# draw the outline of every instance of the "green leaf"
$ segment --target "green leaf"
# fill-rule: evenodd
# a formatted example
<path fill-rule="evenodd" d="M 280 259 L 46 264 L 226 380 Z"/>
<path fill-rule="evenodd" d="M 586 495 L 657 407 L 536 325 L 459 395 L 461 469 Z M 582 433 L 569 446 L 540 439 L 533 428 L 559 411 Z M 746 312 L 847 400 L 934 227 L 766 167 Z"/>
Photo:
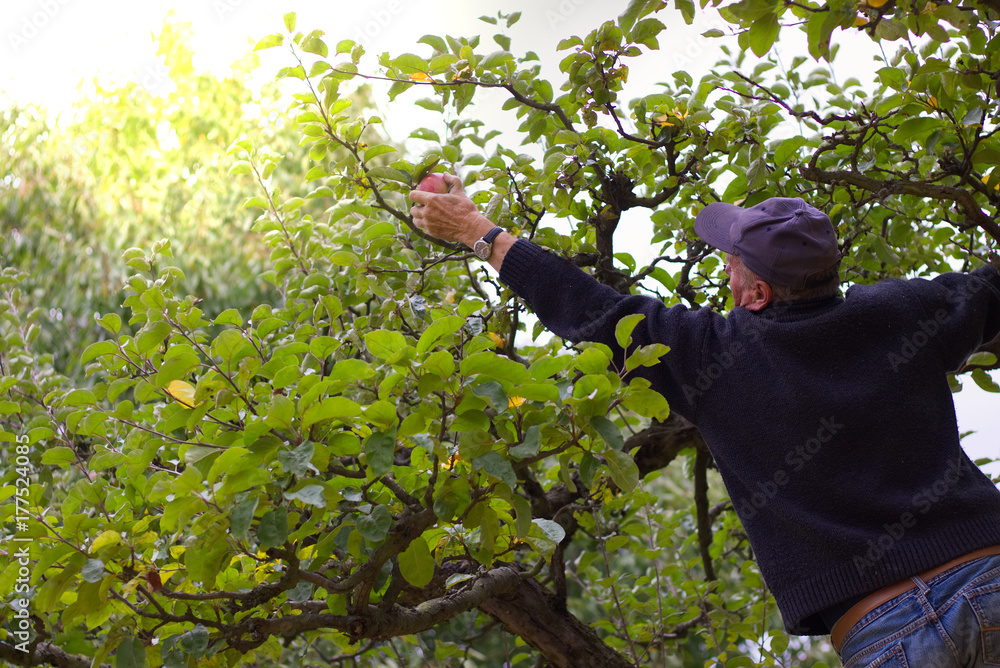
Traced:
<path fill-rule="evenodd" d="M 517 477 L 510 462 L 499 453 L 492 450 L 474 459 L 470 462 L 475 469 L 484 471 L 489 475 L 500 480 L 512 488 L 516 486 L 517 482 Z"/>
<path fill-rule="evenodd" d="M 666 399 L 659 393 L 651 389 L 638 388 L 629 390 L 628 394 L 622 399 L 622 405 L 629 410 L 639 415 L 662 421 L 669 417 L 670 409 Z"/>
<path fill-rule="evenodd" d="M 405 337 L 401 333 L 384 329 L 368 332 L 364 337 L 366 347 L 371 354 L 382 359 L 388 360 L 401 351 L 406 345 Z"/>
<path fill-rule="evenodd" d="M 113 341 L 107 340 L 96 342 L 87 347 L 81 357 L 80 363 L 85 365 L 95 358 L 107 355 L 113 354 L 119 349 Z"/>
<path fill-rule="evenodd" d="M 627 350 L 632 341 L 632 333 L 639 322 L 645 318 L 645 314 L 630 314 L 620 319 L 616 325 L 615 332 L 615 337 L 620 347 Z"/>
<path fill-rule="evenodd" d="M 977 352 L 970 356 L 966 363 L 969 365 L 976 365 L 991 366 L 997 363 L 997 357 L 993 353 L 987 352 Z M 44 456 L 43 458 L 43 464 L 44 462 Z"/>
<path fill-rule="evenodd" d="M 435 561 L 429 550 L 426 542 L 422 536 L 418 536 L 410 544 L 406 550 L 399 555 L 398 560 L 401 574 L 413 587 L 422 588 L 431 583 L 435 570 Z"/>
<path fill-rule="evenodd" d="M 212 352 L 227 362 L 231 362 L 236 355 L 241 352 L 247 341 L 240 332 L 234 329 L 226 329 L 221 332 L 212 343 Z"/>
<path fill-rule="evenodd" d="M 91 390 L 81 389 L 76 389 L 64 396 L 62 400 L 62 405 L 67 406 L 92 405 L 96 403 L 96 398 Z"/>
<path fill-rule="evenodd" d="M 206 627 L 201 624 L 197 624 L 193 629 L 181 635 L 178 644 L 184 652 L 196 658 L 202 656 L 205 652 L 208 646 L 209 639 L 209 633 Z"/>
<path fill-rule="evenodd" d="M 398 151 L 395 147 L 389 144 L 380 144 L 371 147 L 365 151 L 364 160 L 367 162 L 378 156 L 388 153 Z"/>
<path fill-rule="evenodd" d="M 528 428 L 525 433 L 524 440 L 517 446 L 510 448 L 509 452 L 511 456 L 521 459 L 536 456 L 540 449 L 540 427 L 536 425 Z"/>
<path fill-rule="evenodd" d="M 550 540 L 557 544 L 561 543 L 564 539 L 566 534 L 564 528 L 558 523 L 551 520 L 540 518 L 532 519 L 533 524 L 539 528 Z"/>
<path fill-rule="evenodd" d="M 442 338 L 458 331 L 465 322 L 463 318 L 455 315 L 450 315 L 435 320 L 427 327 L 421 335 L 417 343 L 416 348 L 417 352 L 422 354 L 429 350 Z"/>
<path fill-rule="evenodd" d="M 100 317 L 97 321 L 98 323 L 112 334 L 117 335 L 121 328 L 121 318 L 116 314 L 110 313 Z"/>
<path fill-rule="evenodd" d="M 633 491 L 638 484 L 639 478 L 639 474 L 638 469 L 632 456 L 620 450 L 610 449 L 603 453 L 608 465 L 609 474 L 617 487 L 621 490 L 626 493 Z"/>
<path fill-rule="evenodd" d="M 924 117 L 918 117 L 914 118 L 910 118 L 902 122 L 893 135 L 893 141 L 900 144 L 907 145 L 919 137 L 926 135 L 938 128 L 942 125 L 942 121 L 936 118 Z"/>
<path fill-rule="evenodd" d="M 305 441 L 292 450 L 280 450 L 277 454 L 277 459 L 284 470 L 296 476 L 301 477 L 308 473 L 315 448 L 313 443 L 309 441 Z"/>
<path fill-rule="evenodd" d="M 609 447 L 615 450 L 621 450 L 624 446 L 624 440 L 620 430 L 613 422 L 602 416 L 592 416 L 589 424 L 598 432 Z"/>
<path fill-rule="evenodd" d="M 287 397 L 281 394 L 274 394 L 265 420 L 269 425 L 276 429 L 290 429 L 295 411 L 294 403 Z"/>
<path fill-rule="evenodd" d="M 498 382 L 494 381 L 488 381 L 475 386 L 472 391 L 474 395 L 485 398 L 492 404 L 494 409 L 498 412 L 503 412 L 508 409 L 509 400 L 506 393 Z"/>
<path fill-rule="evenodd" d="M 42 455 L 41 462 L 44 465 L 56 465 L 68 469 L 70 465 L 76 461 L 76 454 L 74 450 L 68 447 L 61 446 L 47 449 Z"/>
<path fill-rule="evenodd" d="M 123 639 L 115 650 L 116 668 L 144 668 L 146 664 L 146 651 L 145 647 L 140 639 L 131 637 Z"/>
<path fill-rule="evenodd" d="M 278 33 L 269 35 L 258 41 L 254 47 L 253 51 L 257 51 L 282 45 L 284 40 L 284 36 Z"/>
<path fill-rule="evenodd" d="M 758 19 L 753 21 L 749 31 L 749 40 L 751 48 L 757 57 L 762 57 L 768 53 L 778 36 L 780 28 L 777 13 L 769 13 Z"/>
<path fill-rule="evenodd" d="M 304 413 L 301 424 L 301 429 L 306 430 L 313 424 L 329 419 L 334 419 L 347 422 L 361 415 L 361 406 L 355 402 L 342 396 L 326 397 L 321 402 L 312 404 Z"/>
<path fill-rule="evenodd" d="M 396 441 L 396 435 L 394 430 L 393 432 L 375 432 L 365 440 L 363 449 L 366 457 L 369 470 L 376 478 L 388 473 L 392 467 Z"/>
<path fill-rule="evenodd" d="M 798 150 L 802 147 L 810 144 L 810 140 L 800 135 L 798 135 L 782 140 L 774 154 L 774 163 L 779 166 L 788 163 L 793 156 L 797 154 Z"/>
<path fill-rule="evenodd" d="M 373 509 L 370 515 L 360 515 L 357 520 L 357 525 L 358 531 L 364 539 L 372 543 L 378 543 L 385 539 L 392 524 L 392 518 L 387 508 L 378 504 Z"/>
<path fill-rule="evenodd" d="M 286 12 L 283 17 L 285 27 L 288 32 L 291 33 L 295 31 L 296 19 L 296 12 Z"/>
<path fill-rule="evenodd" d="M 257 537 L 260 544 L 263 548 L 280 547 L 285 543 L 288 535 L 288 512 L 284 507 L 278 507 L 264 514 L 258 523 L 257 532 Z"/>
<path fill-rule="evenodd" d="M 290 501 L 298 500 L 304 504 L 322 508 L 326 508 L 326 500 L 323 486 L 318 484 L 309 484 L 293 492 L 285 492 L 284 497 Z"/>
<path fill-rule="evenodd" d="M 220 325 L 231 325 L 237 327 L 241 327 L 243 324 L 243 320 L 238 310 L 234 309 L 227 309 L 220 314 L 213 322 L 213 324 Z"/>
<path fill-rule="evenodd" d="M 155 321 L 149 323 L 141 330 L 135 339 L 136 348 L 140 354 L 147 356 L 165 340 L 171 331 L 171 326 L 166 321 Z"/>
<path fill-rule="evenodd" d="M 426 35 L 417 40 L 417 43 L 421 43 L 429 45 L 436 51 L 444 53 L 448 52 L 447 44 L 443 38 L 435 35 Z"/>
<path fill-rule="evenodd" d="M 463 376 L 483 375 L 493 377 L 499 380 L 517 384 L 530 381 L 530 375 L 524 366 L 506 357 L 501 356 L 491 351 L 481 351 L 463 359 L 460 365 L 460 371 Z"/>
<path fill-rule="evenodd" d="M 238 540 L 245 540 L 252 522 L 259 500 L 257 495 L 252 494 L 235 506 L 230 516 L 230 531 L 234 538 Z"/>
<path fill-rule="evenodd" d="M 87 560 L 80 572 L 82 577 L 86 582 L 95 583 L 101 581 L 105 575 L 104 566 L 104 562 L 100 559 L 93 558 Z"/>
<path fill-rule="evenodd" d="M 978 368 L 972 371 L 971 375 L 974 381 L 979 387 L 985 391 L 993 393 L 1000 392 L 1000 387 L 985 370 L 981 368 Z"/>
<path fill-rule="evenodd" d="M 317 35 L 311 35 L 303 40 L 301 46 L 303 51 L 317 55 L 326 58 L 329 52 L 326 43 Z"/>

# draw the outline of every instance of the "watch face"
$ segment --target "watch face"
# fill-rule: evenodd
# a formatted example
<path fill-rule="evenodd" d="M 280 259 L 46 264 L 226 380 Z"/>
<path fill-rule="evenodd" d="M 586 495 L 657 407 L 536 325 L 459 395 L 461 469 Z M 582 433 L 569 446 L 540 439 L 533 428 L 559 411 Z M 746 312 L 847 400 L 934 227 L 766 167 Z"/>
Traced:
<path fill-rule="evenodd" d="M 482 239 L 478 239 L 473 246 L 473 250 L 477 257 L 483 260 L 486 260 L 491 256 L 492 244 L 487 242 Z"/>

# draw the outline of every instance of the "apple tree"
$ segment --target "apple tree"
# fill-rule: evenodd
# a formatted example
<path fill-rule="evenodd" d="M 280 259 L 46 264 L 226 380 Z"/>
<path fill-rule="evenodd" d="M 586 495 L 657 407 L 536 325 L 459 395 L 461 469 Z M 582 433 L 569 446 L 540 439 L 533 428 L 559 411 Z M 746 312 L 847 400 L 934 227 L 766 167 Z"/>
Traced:
<path fill-rule="evenodd" d="M 693 215 L 705 203 L 801 194 L 829 211 L 842 239 L 844 281 L 859 282 L 976 266 L 996 247 L 1000 181 L 995 95 L 1000 72 L 999 16 L 994 2 L 801 2 L 676 3 L 685 19 L 716 11 L 730 28 L 709 33 L 724 42 L 726 58 L 698 82 L 684 70 L 626 100 L 630 62 L 662 55 L 664 2 L 633 0 L 621 15 L 560 43 L 562 82 L 543 80 L 535 53 L 514 51 L 505 31 L 520 14 L 484 17 L 490 37 L 424 36 L 410 52 L 369 57 L 361 44 L 297 27 L 294 13 L 256 49 L 284 48 L 288 61 L 277 77 L 294 92 L 288 115 L 308 156 L 307 169 L 250 132 L 228 146 L 228 173 L 256 183 L 243 204 L 269 257 L 258 277 L 274 289 L 268 301 L 209 312 L 188 286 L 168 239 L 121 253 L 126 293 L 120 308 L 95 315 L 103 334 L 78 355 L 86 381 L 63 378 L 31 335 L 39 313 L 24 270 L 8 266 L 0 275 L 0 433 L 5 461 L 4 633 L 0 656 L 11 665 L 97 666 L 331 665 L 792 666 L 835 660 L 823 641 L 787 637 L 699 433 L 631 372 L 672 353 L 659 345 L 639 349 L 618 369 L 603 345 L 571 346 L 549 335 L 465 247 L 431 238 L 413 224 L 406 195 L 425 173 L 446 168 L 461 175 L 486 215 L 511 231 L 565 256 L 622 293 L 643 292 L 691 307 L 731 308 L 720 260 L 692 234 Z M 441 114 L 440 129 L 418 128 L 409 136 L 426 149 L 407 153 L 379 132 L 381 118 L 351 98 L 358 85 L 383 86 L 396 105 L 416 105 Z M 847 32 L 880 41 L 884 55 L 869 80 L 836 81 L 827 65 Z M 521 126 L 512 141 L 473 116 L 482 89 L 499 90 Z M 638 262 L 623 239 L 636 215 L 652 221 L 653 260 Z M 771 48 L 782 31 L 805 31 L 809 51 L 780 68 Z M 996 347 L 985 347 L 963 372 L 995 392 Z M 626 317 L 616 331 L 624 344 L 638 322 Z"/>

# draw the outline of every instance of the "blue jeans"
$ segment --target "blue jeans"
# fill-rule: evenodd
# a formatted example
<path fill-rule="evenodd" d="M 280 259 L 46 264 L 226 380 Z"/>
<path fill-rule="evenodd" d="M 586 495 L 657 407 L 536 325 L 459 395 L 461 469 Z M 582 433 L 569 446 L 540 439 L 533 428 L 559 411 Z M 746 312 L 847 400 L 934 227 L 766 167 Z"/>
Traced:
<path fill-rule="evenodd" d="M 845 668 L 967 668 L 1000 666 L 1000 555 L 980 558 L 955 567 L 924 582 L 918 578 L 912 578 L 917 587 L 889 601 L 867 613 L 846 635 L 840 653 Z"/>

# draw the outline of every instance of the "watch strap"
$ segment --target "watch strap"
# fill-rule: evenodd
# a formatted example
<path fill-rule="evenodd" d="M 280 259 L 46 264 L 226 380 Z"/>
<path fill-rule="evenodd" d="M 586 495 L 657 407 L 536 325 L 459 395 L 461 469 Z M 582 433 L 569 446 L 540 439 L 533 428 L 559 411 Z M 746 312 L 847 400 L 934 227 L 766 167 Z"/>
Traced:
<path fill-rule="evenodd" d="M 492 254 L 492 245 L 494 240 L 504 229 L 498 226 L 494 226 L 491 230 L 474 243 L 473 250 L 477 257 L 482 260 L 488 260 Z"/>
<path fill-rule="evenodd" d="M 503 232 L 503 228 L 499 226 L 496 226 L 492 229 L 482 237 L 482 240 L 489 244 L 492 244 L 496 237 L 502 232 Z"/>

